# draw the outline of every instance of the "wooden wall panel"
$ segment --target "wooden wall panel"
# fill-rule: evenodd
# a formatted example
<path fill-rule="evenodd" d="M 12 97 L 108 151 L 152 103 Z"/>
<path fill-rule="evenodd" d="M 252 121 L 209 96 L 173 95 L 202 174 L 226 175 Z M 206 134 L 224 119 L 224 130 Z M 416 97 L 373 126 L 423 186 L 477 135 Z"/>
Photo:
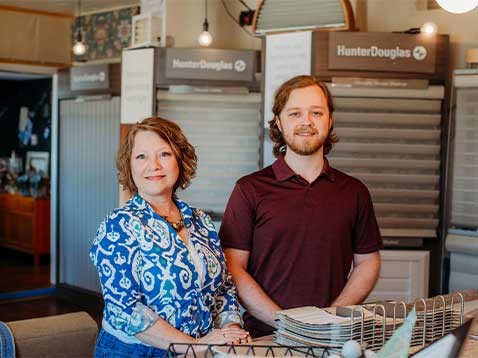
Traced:
<path fill-rule="evenodd" d="M 71 26 L 73 19 L 71 16 L 34 11 L 0 5 L 0 32 L 3 36 L 0 37 L 0 61 L 3 62 L 62 67 L 68 67 L 71 63 Z"/>

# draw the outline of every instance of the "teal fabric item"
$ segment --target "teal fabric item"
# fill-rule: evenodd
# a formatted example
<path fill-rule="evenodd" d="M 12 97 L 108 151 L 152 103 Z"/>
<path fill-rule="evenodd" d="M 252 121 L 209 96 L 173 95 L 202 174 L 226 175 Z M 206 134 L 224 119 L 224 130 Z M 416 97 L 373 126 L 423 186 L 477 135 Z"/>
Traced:
<path fill-rule="evenodd" d="M 400 326 L 377 354 L 377 358 L 408 358 L 409 352 L 413 331 L 417 317 L 416 312 L 414 307 L 407 317 L 404 323 Z"/>
<path fill-rule="evenodd" d="M 7 325 L 3 322 L 0 321 L 0 358 L 15 358 L 15 347 L 13 335 L 11 331 Z"/>

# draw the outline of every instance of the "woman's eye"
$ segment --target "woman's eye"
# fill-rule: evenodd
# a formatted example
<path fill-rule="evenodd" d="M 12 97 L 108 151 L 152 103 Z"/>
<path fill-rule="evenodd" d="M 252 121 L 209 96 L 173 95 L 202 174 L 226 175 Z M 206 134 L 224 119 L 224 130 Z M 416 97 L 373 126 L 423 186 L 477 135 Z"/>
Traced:
<path fill-rule="evenodd" d="M 159 156 L 164 157 L 168 157 L 172 154 L 168 152 L 163 152 L 159 154 L 161 155 Z"/>
<path fill-rule="evenodd" d="M 135 159 L 144 159 L 145 157 L 145 155 L 143 154 L 138 154 Z"/>

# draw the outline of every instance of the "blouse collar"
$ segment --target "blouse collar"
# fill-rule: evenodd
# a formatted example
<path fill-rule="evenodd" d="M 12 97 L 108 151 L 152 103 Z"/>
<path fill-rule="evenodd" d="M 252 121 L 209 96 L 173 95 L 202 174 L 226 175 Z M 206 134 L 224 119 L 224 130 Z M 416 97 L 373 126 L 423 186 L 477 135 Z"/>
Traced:
<path fill-rule="evenodd" d="M 148 202 L 137 193 L 136 192 L 130 200 L 131 205 L 132 203 L 133 209 L 140 210 L 148 211 L 151 216 L 155 215 L 159 216 Z M 173 199 L 176 205 L 180 211 L 186 222 L 191 219 L 193 215 L 193 210 L 188 204 L 181 200 L 177 199 Z"/>

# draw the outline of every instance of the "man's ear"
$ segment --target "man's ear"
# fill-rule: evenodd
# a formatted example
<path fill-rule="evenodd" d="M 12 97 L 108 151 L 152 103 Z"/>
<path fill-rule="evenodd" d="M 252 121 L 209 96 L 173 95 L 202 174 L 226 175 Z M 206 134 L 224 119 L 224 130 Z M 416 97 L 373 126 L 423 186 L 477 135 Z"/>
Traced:
<path fill-rule="evenodd" d="M 275 116 L 275 122 L 280 132 L 282 133 L 282 130 L 279 116 Z"/>
<path fill-rule="evenodd" d="M 334 123 L 333 116 L 330 116 L 329 123 L 329 131 L 333 126 L 333 121 Z"/>

